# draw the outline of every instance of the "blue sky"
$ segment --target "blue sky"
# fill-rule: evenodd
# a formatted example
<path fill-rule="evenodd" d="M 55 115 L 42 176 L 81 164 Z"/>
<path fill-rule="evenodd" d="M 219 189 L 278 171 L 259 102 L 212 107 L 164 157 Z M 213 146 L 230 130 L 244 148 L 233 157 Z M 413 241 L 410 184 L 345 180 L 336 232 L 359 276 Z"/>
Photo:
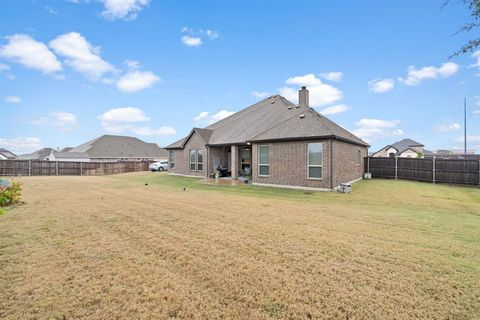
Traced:
<path fill-rule="evenodd" d="M 0 0 L 0 146 L 18 153 L 30 152 L 41 147 L 57 147 L 74 146 L 105 133 L 132 135 L 163 146 L 186 135 L 193 126 L 201 127 L 256 102 L 264 97 L 279 93 L 293 100 L 300 86 L 307 85 L 311 93 L 311 103 L 317 110 L 368 141 L 374 150 L 406 137 L 423 142 L 429 150 L 463 148 L 463 98 L 467 97 L 469 148 L 480 152 L 480 52 L 451 59 L 447 58 L 475 34 L 452 34 L 471 18 L 461 2 L 452 1 L 443 11 L 439 10 L 442 0 L 368 1 L 275 1 L 273 6 L 270 1 L 92 0 L 18 1 Z"/>

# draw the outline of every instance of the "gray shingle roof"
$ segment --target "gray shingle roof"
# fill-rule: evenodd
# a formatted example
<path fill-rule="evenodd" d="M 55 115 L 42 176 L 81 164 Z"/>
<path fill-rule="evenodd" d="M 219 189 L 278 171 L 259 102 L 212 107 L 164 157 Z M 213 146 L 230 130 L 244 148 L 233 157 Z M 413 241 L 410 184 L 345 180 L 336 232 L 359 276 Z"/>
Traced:
<path fill-rule="evenodd" d="M 415 147 L 423 147 L 424 145 L 411 139 L 403 139 L 392 144 L 391 146 L 398 150 L 397 152 L 400 154 L 410 148 Z"/>
<path fill-rule="evenodd" d="M 68 153 L 87 153 L 90 158 L 168 158 L 168 153 L 165 149 L 161 149 L 156 143 L 147 143 L 137 138 L 125 136 L 104 135 L 102 136 L 87 142 L 68 151 Z"/>
<path fill-rule="evenodd" d="M 8 159 L 15 159 L 18 157 L 15 154 L 6 149 L 2 148 L 0 148 L 0 154 L 1 154 Z"/>
<path fill-rule="evenodd" d="M 33 152 L 34 153 L 20 155 L 19 158 L 25 160 L 43 160 L 48 157 L 51 153 L 55 151 L 55 149 L 49 148 L 43 148 Z"/>
<path fill-rule="evenodd" d="M 70 151 L 64 152 L 59 152 L 53 151 L 55 152 L 52 152 L 56 159 L 57 158 L 89 158 L 89 155 L 85 152 L 68 152 Z"/>
<path fill-rule="evenodd" d="M 276 95 L 265 99 L 242 110 L 205 128 L 209 130 L 210 138 L 207 140 L 209 145 L 218 145 L 241 144 L 251 141 L 282 140 L 293 139 L 312 138 L 335 137 L 360 145 L 368 146 L 368 144 L 333 122 L 321 115 L 311 108 L 302 106 L 297 106 L 281 96 Z M 190 136 L 173 143 L 166 148 L 182 148 L 186 140 Z M 301 120 L 299 117 L 300 113 L 306 115 Z"/>

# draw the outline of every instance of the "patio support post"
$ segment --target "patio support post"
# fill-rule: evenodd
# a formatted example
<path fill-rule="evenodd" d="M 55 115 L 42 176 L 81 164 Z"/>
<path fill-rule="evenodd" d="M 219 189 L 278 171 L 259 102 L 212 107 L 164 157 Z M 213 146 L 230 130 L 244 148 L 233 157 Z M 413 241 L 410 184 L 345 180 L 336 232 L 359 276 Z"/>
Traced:
<path fill-rule="evenodd" d="M 231 148 L 231 175 L 232 179 L 237 179 L 238 177 L 238 146 L 236 145 L 232 145 Z"/>

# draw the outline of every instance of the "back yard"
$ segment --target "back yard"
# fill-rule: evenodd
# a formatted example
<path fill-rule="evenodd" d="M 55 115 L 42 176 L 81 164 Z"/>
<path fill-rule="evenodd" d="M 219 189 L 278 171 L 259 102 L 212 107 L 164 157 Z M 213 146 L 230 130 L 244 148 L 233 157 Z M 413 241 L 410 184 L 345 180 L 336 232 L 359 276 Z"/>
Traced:
<path fill-rule="evenodd" d="M 247 186 L 215 186 L 200 184 L 198 180 L 150 173 L 137 173 L 100 177 L 23 177 L 25 204 L 6 210 L 0 219 L 0 319 L 138 318 L 205 319 L 316 319 L 320 318 L 367 319 L 471 319 L 480 317 L 480 188 L 457 187 L 402 181 L 373 180 L 356 183 L 352 194 L 318 193 Z"/>

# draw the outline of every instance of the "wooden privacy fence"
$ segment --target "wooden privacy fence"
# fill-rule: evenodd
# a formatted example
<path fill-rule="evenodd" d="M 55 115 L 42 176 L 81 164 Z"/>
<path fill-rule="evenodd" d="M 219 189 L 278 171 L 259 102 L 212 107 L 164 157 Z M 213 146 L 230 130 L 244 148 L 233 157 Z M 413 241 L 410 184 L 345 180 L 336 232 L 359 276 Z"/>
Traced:
<path fill-rule="evenodd" d="M 80 176 L 87 175 L 105 175 L 132 172 L 148 171 L 148 166 L 153 162 L 149 161 L 131 161 L 109 162 L 78 162 L 56 161 L 24 160 L 0 160 L 0 176 L 49 176 L 72 175 L 76 175 Z"/>
<path fill-rule="evenodd" d="M 384 178 L 405 179 L 432 182 L 453 184 L 474 185 L 480 185 L 480 161 L 476 160 L 452 159 L 441 159 L 399 158 L 367 157 L 365 160 L 365 172 L 370 172 L 373 178 Z"/>

